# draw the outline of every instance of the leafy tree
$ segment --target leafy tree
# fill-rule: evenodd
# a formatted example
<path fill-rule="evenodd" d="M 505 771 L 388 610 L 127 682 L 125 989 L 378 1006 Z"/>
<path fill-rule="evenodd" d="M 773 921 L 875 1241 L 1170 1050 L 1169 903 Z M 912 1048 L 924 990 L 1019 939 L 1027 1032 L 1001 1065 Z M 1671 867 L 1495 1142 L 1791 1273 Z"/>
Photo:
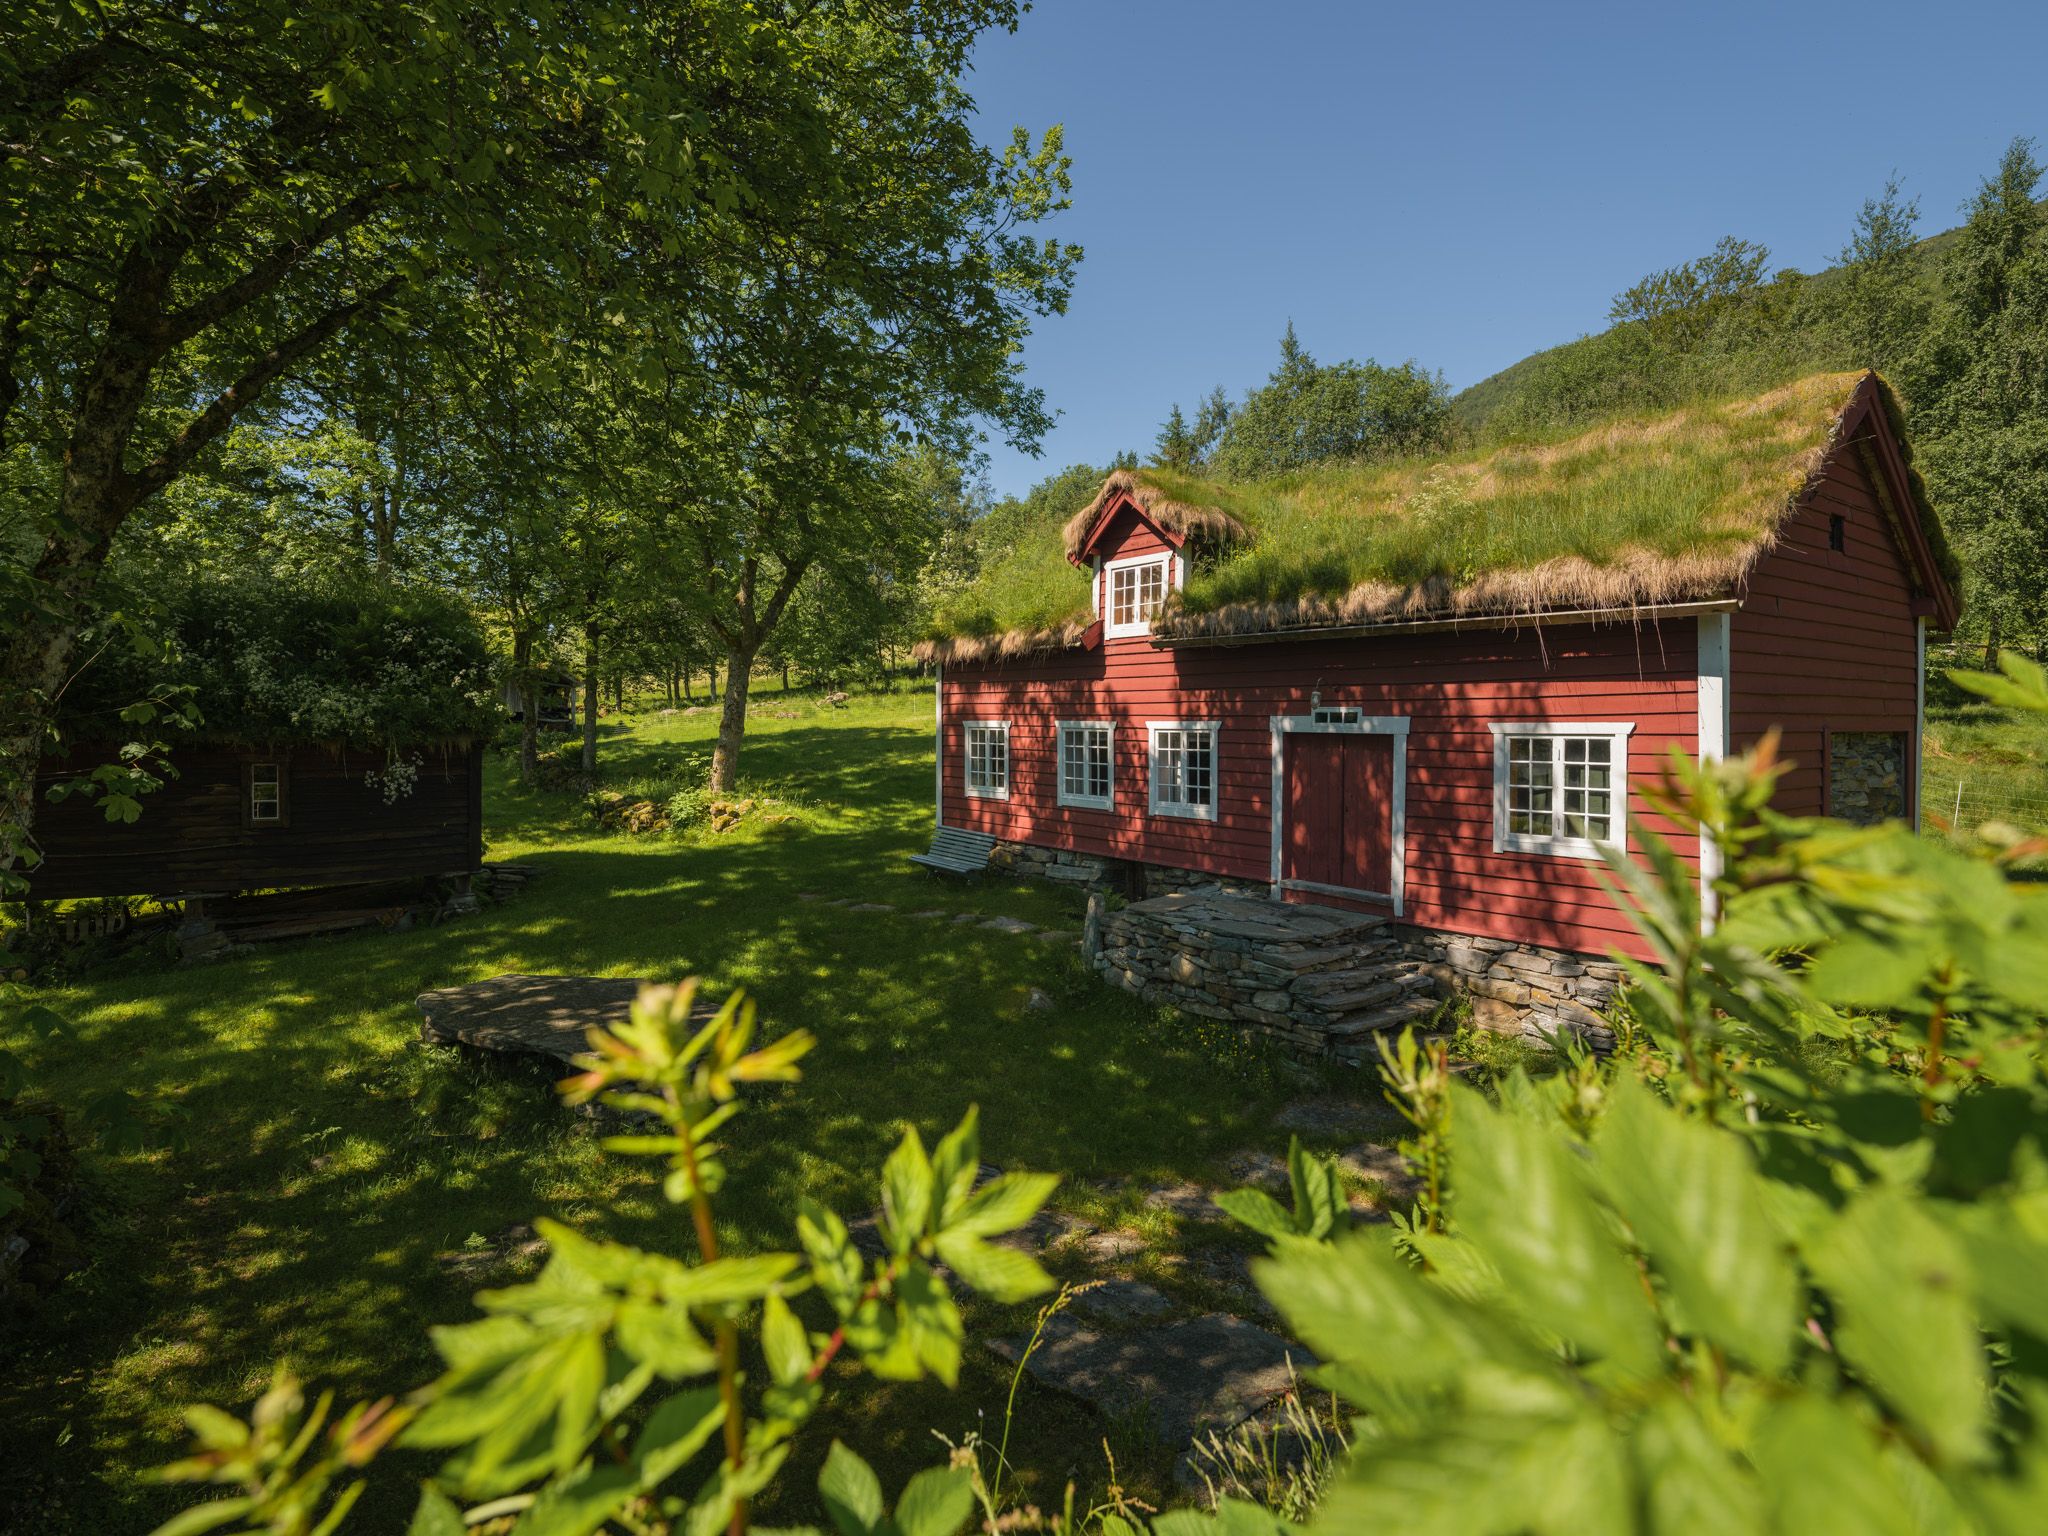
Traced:
<path fill-rule="evenodd" d="M 1372 361 L 1320 365 L 1300 346 L 1291 322 L 1281 340 L 1281 361 L 1266 384 L 1250 392 L 1223 427 L 1209 463 L 1216 473 L 1228 477 L 1246 479 L 1275 475 L 1321 462 L 1427 450 L 1448 441 L 1450 415 L 1444 382 L 1411 361 L 1389 368 Z"/>
<path fill-rule="evenodd" d="M 2028 140 L 2015 140 L 1977 194 L 1943 271 L 1946 304 L 1928 345 L 1912 369 L 1910 394 L 1920 461 L 1966 572 L 1968 601 L 1991 663 L 2008 636 L 2035 634 L 2048 616 L 2048 217 L 2035 199 L 2043 173 Z"/>
<path fill-rule="evenodd" d="M 1852 355 L 1863 366 L 1890 373 L 1919 345 L 1931 308 L 1922 286 L 1916 257 L 1919 202 L 1903 197 L 1897 175 L 1892 176 L 1878 198 L 1864 200 L 1854 232 L 1838 258 L 1843 288 L 1838 312 Z"/>
<path fill-rule="evenodd" d="M 1152 462 L 1161 467 L 1185 473 L 1199 473 L 1206 467 L 1211 454 L 1229 422 L 1231 409 L 1223 388 L 1219 385 L 1199 406 L 1195 421 L 1190 425 L 1177 402 L 1156 440 Z"/>
<path fill-rule="evenodd" d="M 1711 252 L 1691 261 L 1650 274 L 1615 297 L 1609 313 L 1613 321 L 1641 325 L 1656 345 L 1681 353 L 1697 350 L 1718 323 L 1760 295 L 1766 280 L 1770 253 L 1766 247 L 1729 236 L 1719 241 Z"/>

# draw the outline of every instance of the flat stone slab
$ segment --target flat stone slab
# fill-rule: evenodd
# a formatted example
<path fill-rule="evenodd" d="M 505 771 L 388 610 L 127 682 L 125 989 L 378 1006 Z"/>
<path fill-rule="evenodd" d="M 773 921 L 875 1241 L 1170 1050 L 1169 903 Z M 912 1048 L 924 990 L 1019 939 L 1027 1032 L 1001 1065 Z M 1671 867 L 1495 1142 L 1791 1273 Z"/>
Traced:
<path fill-rule="evenodd" d="M 1290 1388 L 1297 1372 L 1306 1371 L 1314 1361 L 1302 1348 L 1259 1326 L 1218 1312 L 1154 1328 L 1114 1333 L 1098 1332 L 1064 1315 L 1051 1318 L 1027 1368 L 1040 1383 L 1078 1398 L 1104 1413 L 1121 1416 L 1142 1415 L 1162 1442 L 1182 1448 L 1207 1431 L 1233 1428 Z M 993 1347 L 1008 1360 L 1021 1358 L 1029 1335 L 994 1341 Z"/>
<path fill-rule="evenodd" d="M 1307 1138 L 1334 1140 L 1370 1135 L 1407 1135 L 1410 1128 L 1397 1110 L 1383 1100 L 1373 1103 L 1330 1098 L 1311 1098 L 1291 1101 L 1276 1114 L 1273 1124 L 1280 1130 L 1300 1133 Z"/>
<path fill-rule="evenodd" d="M 427 1042 L 465 1045 L 484 1050 L 545 1056 L 567 1064 L 590 1049 L 586 1035 L 592 1027 L 607 1027 L 625 1022 L 643 981 L 627 978 L 504 974 L 474 984 L 425 992 L 415 999 L 422 1014 L 421 1037 Z M 699 1009 L 707 1019 L 713 1010 L 702 1004 Z"/>
<path fill-rule="evenodd" d="M 1094 1282 L 1078 1292 L 1073 1303 L 1076 1309 L 1095 1320 L 1116 1323 L 1130 1323 L 1156 1318 L 1172 1310 L 1173 1302 L 1157 1288 L 1139 1281 L 1113 1278 Z"/>
<path fill-rule="evenodd" d="M 1003 915 L 988 918 L 979 924 L 982 928 L 1012 934 L 1024 934 L 1036 932 L 1037 925 L 1019 918 Z"/>
<path fill-rule="evenodd" d="M 1133 902 L 1123 910 L 1129 915 L 1276 943 L 1327 944 L 1386 926 L 1385 917 L 1305 904 L 1236 895 L 1210 890 L 1194 890 Z"/>

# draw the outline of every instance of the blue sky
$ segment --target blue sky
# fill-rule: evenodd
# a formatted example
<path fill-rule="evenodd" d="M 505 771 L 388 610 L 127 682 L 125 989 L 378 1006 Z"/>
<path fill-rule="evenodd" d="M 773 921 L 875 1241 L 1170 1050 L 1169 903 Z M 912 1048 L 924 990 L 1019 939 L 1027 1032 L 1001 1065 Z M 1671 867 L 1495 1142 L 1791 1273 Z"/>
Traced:
<path fill-rule="evenodd" d="M 2048 4 L 1664 4 L 1216 3 L 1212 0 L 1041 0 L 1016 33 L 983 41 L 972 82 L 987 138 L 1062 121 L 1074 164 L 1074 208 L 1052 227 L 1087 248 L 1070 312 L 1042 323 L 1027 351 L 1030 376 L 1062 414 L 1036 460 L 991 443 L 990 479 L 999 493 L 1019 492 L 1060 466 L 1148 448 L 1166 411 L 1223 384 L 1234 398 L 1269 372 L 1288 319 L 1317 358 L 1418 359 L 1460 389 L 1535 349 L 1602 327 L 1610 297 L 1645 272 L 1699 255 L 1726 233 L 1768 244 L 1777 264 L 1815 270 L 1832 262 L 1860 205 L 1895 169 L 1922 205 L 1923 233 L 1945 228 L 2014 134 L 2048 140 Z"/>

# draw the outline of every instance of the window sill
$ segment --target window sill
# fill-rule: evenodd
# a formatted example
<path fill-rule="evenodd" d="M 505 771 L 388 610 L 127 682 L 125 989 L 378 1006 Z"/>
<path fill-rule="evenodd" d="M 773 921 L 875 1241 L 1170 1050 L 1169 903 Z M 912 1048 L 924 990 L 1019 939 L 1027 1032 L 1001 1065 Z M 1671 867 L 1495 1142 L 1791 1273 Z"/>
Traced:
<path fill-rule="evenodd" d="M 1113 798 L 1097 798 L 1069 796 L 1063 795 L 1057 799 L 1058 807 L 1066 809 L 1078 809 L 1102 812 L 1110 812 L 1114 810 Z"/>
<path fill-rule="evenodd" d="M 972 786 L 964 786 L 964 792 L 967 797 L 978 799 L 1001 800 L 1005 801 L 1010 797 L 1008 789 L 980 788 Z"/>
<path fill-rule="evenodd" d="M 1150 814 L 1156 817 L 1213 822 L 1216 818 L 1215 807 L 1188 807 L 1154 804 L 1149 807 Z"/>
<path fill-rule="evenodd" d="M 1589 840 L 1536 838 L 1525 835 L 1505 834 L 1496 840 L 1495 851 L 1528 855 L 1600 861 L 1606 849 L 1626 853 L 1625 845 L 1604 844 Z"/>

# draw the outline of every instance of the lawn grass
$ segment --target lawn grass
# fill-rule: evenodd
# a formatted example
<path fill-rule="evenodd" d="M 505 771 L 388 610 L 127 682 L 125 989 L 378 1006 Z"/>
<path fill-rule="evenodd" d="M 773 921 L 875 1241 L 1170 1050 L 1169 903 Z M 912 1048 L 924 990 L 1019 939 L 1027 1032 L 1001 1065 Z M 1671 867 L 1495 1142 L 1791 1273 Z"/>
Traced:
<path fill-rule="evenodd" d="M 1068 947 L 907 916 L 920 908 L 1005 913 L 1078 933 L 1076 894 L 1001 882 L 936 884 L 904 862 L 930 833 L 930 691 L 909 687 L 839 707 L 766 693 L 741 762 L 748 788 L 803 807 L 796 821 L 649 838 L 598 832 L 571 796 L 520 789 L 502 758 L 487 770 L 488 856 L 531 863 L 539 877 L 517 901 L 440 927 L 271 948 L 203 968 L 94 974 L 38 995 L 73 1022 L 75 1037 L 46 1044 L 10 1034 L 37 1087 L 65 1105 L 117 1086 L 179 1110 L 185 1144 L 149 1153 L 91 1152 L 84 1228 L 91 1262 L 0 1343 L 0 1504 L 20 1532 L 142 1531 L 191 1497 L 147 1483 L 142 1471 L 182 1451 L 181 1407 L 200 1399 L 245 1408 L 277 1359 L 348 1398 L 408 1390 L 434 1374 L 425 1329 L 472 1315 L 470 1289 L 434 1256 L 542 1214 L 657 1249 L 690 1252 L 686 1229 L 642 1167 L 600 1153 L 588 1125 L 554 1106 L 547 1073 L 472 1061 L 418 1045 L 415 993 L 513 971 L 705 979 L 714 993 L 745 985 L 771 1029 L 807 1026 L 821 1039 L 800 1085 L 755 1094 L 732 1132 L 721 1238 L 739 1250 L 789 1246 L 793 1204 L 805 1192 L 852 1216 L 873 1207 L 875 1170 L 907 1124 L 932 1140 L 978 1101 L 989 1161 L 1067 1175 L 1062 1202 L 1092 1211 L 1111 1198 L 1082 1184 L 1105 1175 L 1218 1178 L 1228 1152 L 1275 1142 L 1266 1121 L 1291 1085 L 1274 1061 L 1226 1032 L 1142 1007 L 1092 980 Z M 832 1432 L 876 1458 L 889 1485 L 944 1455 L 930 1431 L 959 1434 L 999 1422 L 1008 1372 L 973 1348 L 959 1388 L 849 1386 L 763 1512 L 779 1523 L 811 1519 L 810 1482 Z M 1103 1483 L 1102 1423 L 1027 1382 L 1014 1444 L 1025 1496 L 1054 1505 L 1071 1477 L 1085 1498 Z M 602 761 L 619 780 L 659 781 L 715 733 L 715 709 L 605 722 Z M 424 1462 L 397 1454 L 349 1528 L 399 1529 Z M 1171 1450 L 1112 1426 L 1125 1485 L 1165 1501 Z M 971 1334 L 1016 1327 L 1019 1311 L 970 1307 Z M 797 893 L 894 903 L 897 913 L 851 913 Z M 1055 1011 L 1025 1009 L 1033 985 L 1053 993 Z"/>
<path fill-rule="evenodd" d="M 1947 675 L 1950 668 L 1977 669 L 1982 659 L 1976 655 L 1930 654 L 1926 687 L 1926 730 L 1923 747 L 1922 800 L 1925 822 L 1932 830 L 1950 824 L 1969 829 L 1991 819 L 2028 827 L 2048 829 L 2048 722 L 1995 705 L 1957 686 Z"/>

